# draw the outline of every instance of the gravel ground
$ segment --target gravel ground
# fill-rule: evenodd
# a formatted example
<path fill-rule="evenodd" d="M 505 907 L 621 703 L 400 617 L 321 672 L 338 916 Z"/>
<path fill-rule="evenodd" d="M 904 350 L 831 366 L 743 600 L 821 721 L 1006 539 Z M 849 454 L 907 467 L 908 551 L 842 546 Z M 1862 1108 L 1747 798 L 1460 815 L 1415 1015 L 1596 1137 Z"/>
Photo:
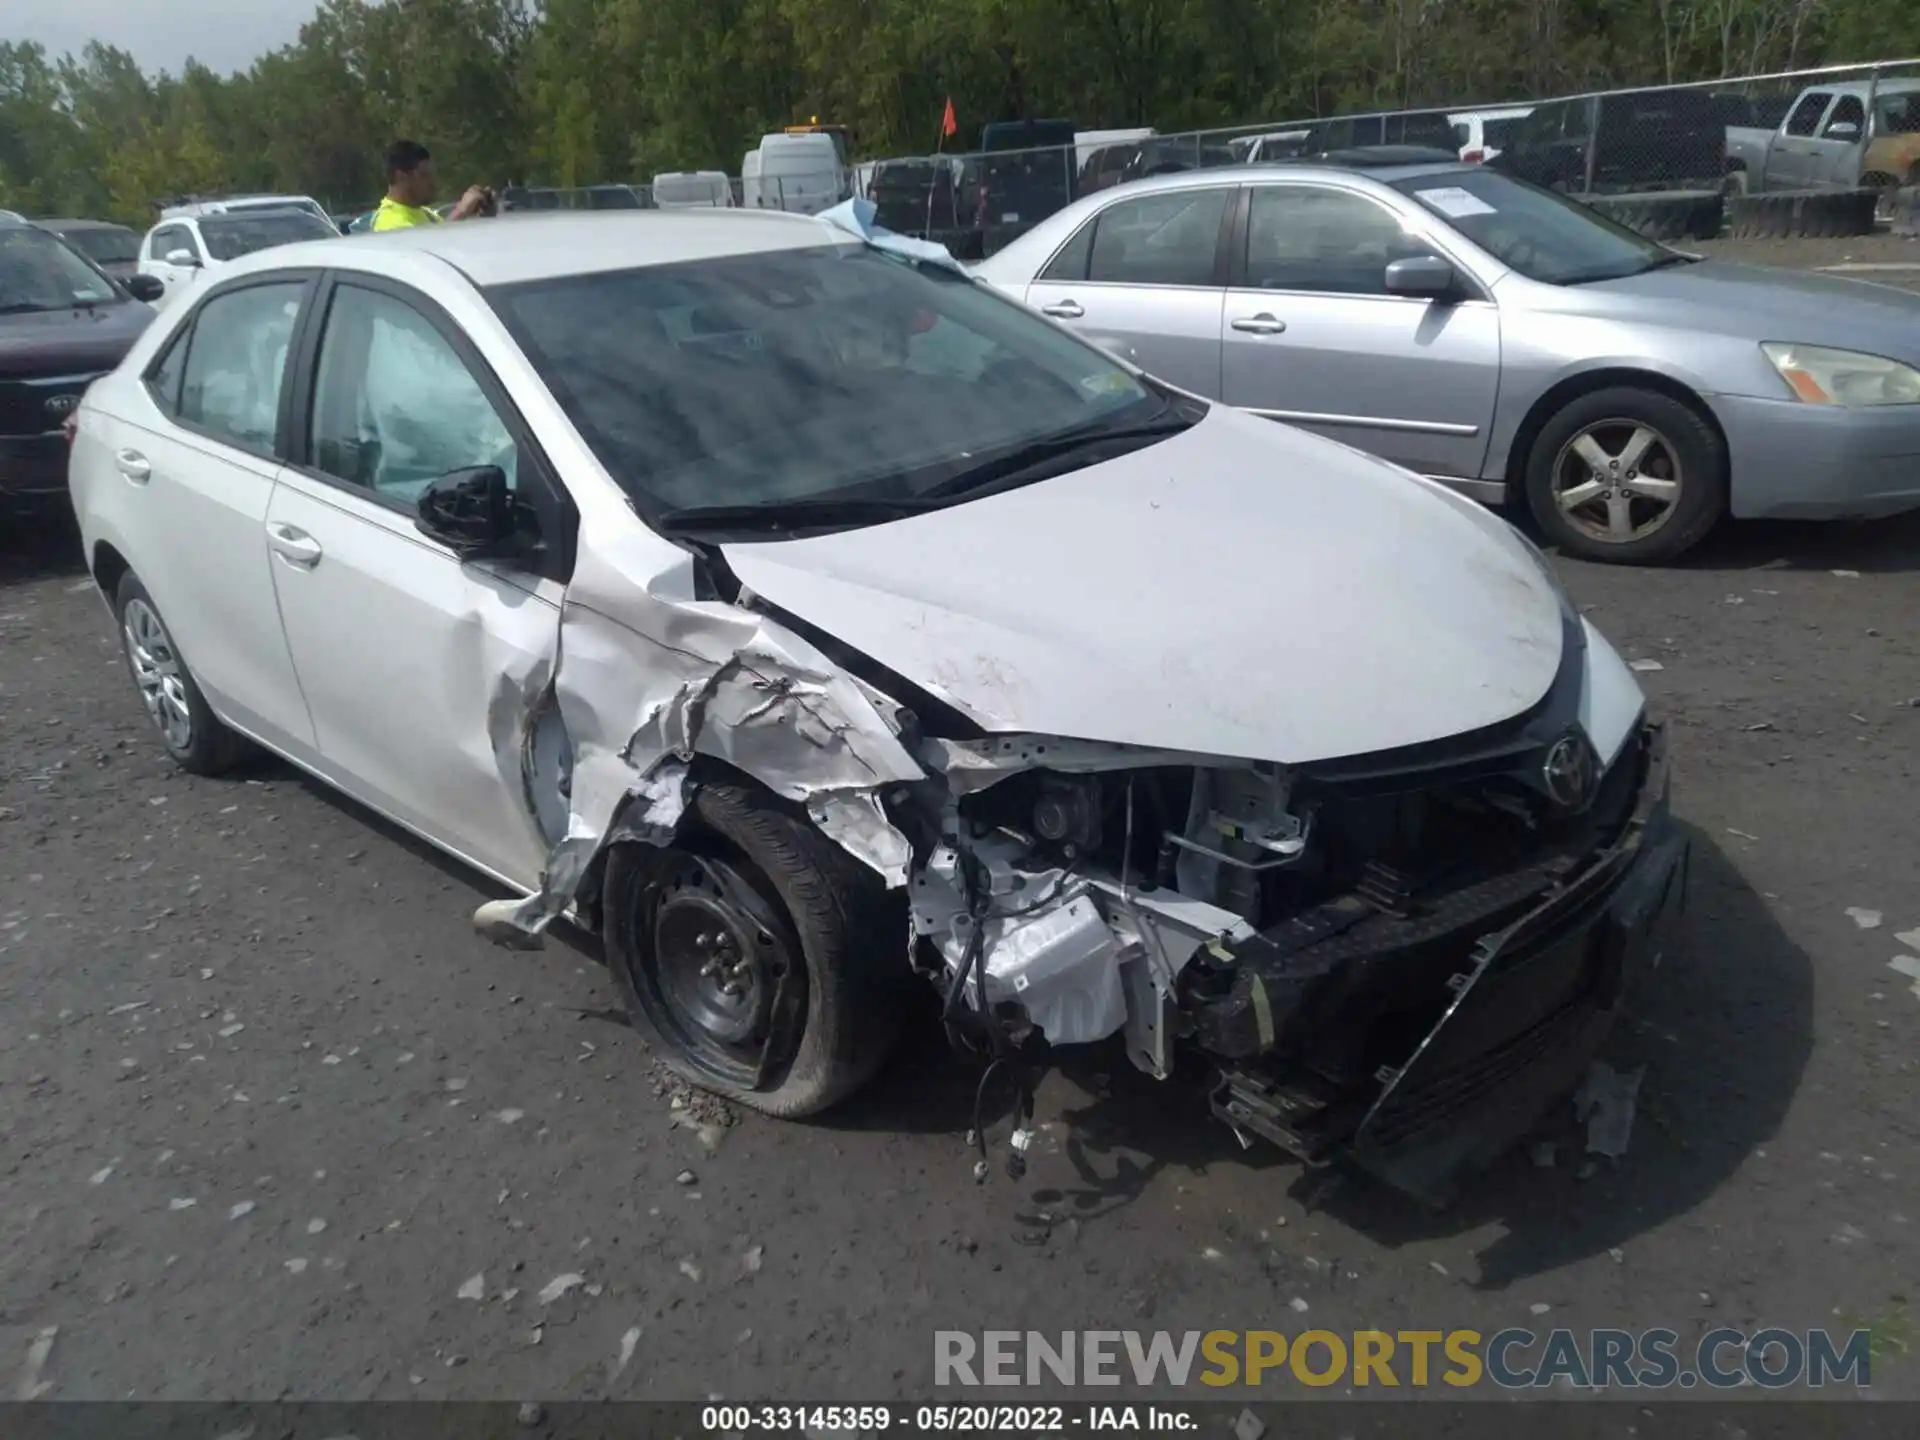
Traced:
<path fill-rule="evenodd" d="M 1887 965 L 1919 925 L 1920 517 L 1865 527 L 1736 526 L 1666 572 L 1562 564 L 1573 593 L 1627 656 L 1661 665 L 1641 678 L 1674 729 L 1676 809 L 1695 839 L 1694 887 L 1639 1014 L 1612 1042 L 1614 1062 L 1649 1066 L 1629 1156 L 1582 1179 L 1570 1114 L 1550 1168 L 1517 1153 L 1444 1215 L 1419 1211 L 1374 1187 L 1237 1147 L 1184 1093 L 1120 1073 L 1052 1076 L 1039 1097 L 1044 1132 L 1026 1181 L 973 1184 L 964 1143 L 974 1077 L 922 1030 L 867 1095 L 813 1125 L 738 1118 L 665 1082 L 618 1011 L 614 987 L 578 936 L 529 957 L 492 948 L 467 923 L 485 885 L 364 812 L 272 762 L 223 782 L 179 775 L 151 740 L 107 618 L 60 531 L 13 527 L 0 551 L 0 1367 L 58 1327 L 37 1379 L 56 1398 L 926 1398 L 936 1328 L 1499 1327 L 1874 1325 L 1876 1392 L 1920 1396 L 1911 1344 L 1920 1241 L 1914 1104 L 1920 989 Z"/>

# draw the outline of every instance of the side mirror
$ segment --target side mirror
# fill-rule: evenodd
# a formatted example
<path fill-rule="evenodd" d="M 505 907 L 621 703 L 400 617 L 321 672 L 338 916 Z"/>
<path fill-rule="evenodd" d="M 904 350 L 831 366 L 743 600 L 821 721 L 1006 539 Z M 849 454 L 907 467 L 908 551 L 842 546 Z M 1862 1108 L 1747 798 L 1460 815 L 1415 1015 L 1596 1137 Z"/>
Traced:
<path fill-rule="evenodd" d="M 496 466 L 479 466 L 449 472 L 430 482 L 417 498 L 416 528 L 426 536 L 450 548 L 461 561 L 499 557 L 520 552 L 530 537 L 503 470 Z"/>
<path fill-rule="evenodd" d="M 1385 269 L 1384 288 L 1390 294 L 1432 299 L 1442 298 L 1453 295 L 1458 290 L 1458 279 L 1452 265 L 1438 256 L 1423 255 L 1403 258 L 1390 262 Z"/>
<path fill-rule="evenodd" d="M 1826 127 L 1824 138 L 1835 140 L 1854 140 L 1858 138 L 1860 133 L 1860 127 L 1854 122 L 1835 121 Z"/>
<path fill-rule="evenodd" d="M 159 301 L 165 295 L 165 286 L 157 276 L 141 273 L 137 273 L 125 279 L 125 287 L 134 299 L 149 303 Z"/>
<path fill-rule="evenodd" d="M 166 263 L 177 266 L 193 268 L 197 268 L 201 262 L 192 251 L 183 248 L 170 251 L 163 257 Z"/>

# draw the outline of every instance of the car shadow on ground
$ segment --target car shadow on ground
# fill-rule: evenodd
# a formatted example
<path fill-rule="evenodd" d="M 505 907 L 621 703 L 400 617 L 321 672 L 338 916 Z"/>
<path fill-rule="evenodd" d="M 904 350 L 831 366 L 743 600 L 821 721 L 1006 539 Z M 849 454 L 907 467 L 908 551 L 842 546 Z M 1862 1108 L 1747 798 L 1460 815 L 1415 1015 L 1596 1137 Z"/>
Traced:
<path fill-rule="evenodd" d="M 1569 1104 L 1556 1107 L 1531 1144 L 1518 1146 L 1485 1174 L 1467 1181 L 1456 1204 L 1443 1212 L 1424 1209 L 1377 1185 L 1346 1179 L 1321 1198 L 1321 1211 L 1391 1247 L 1497 1226 L 1501 1233 L 1479 1253 L 1479 1288 L 1494 1289 L 1632 1244 L 1634 1238 L 1687 1213 L 1736 1176 L 1751 1154 L 1780 1130 L 1814 1046 L 1812 960 L 1781 930 L 1768 905 L 1708 835 L 1685 826 L 1693 845 L 1686 909 L 1668 919 L 1657 944 L 1658 965 L 1640 978 L 1629 1012 L 1610 1038 L 1603 1057 L 1620 1071 L 1645 1066 L 1629 1151 L 1619 1162 L 1588 1157 Z M 1534 1148 L 1553 1144 L 1553 1165 L 1536 1164 Z"/>
<path fill-rule="evenodd" d="M 22 514 L 0 513 L 0 586 L 18 584 L 51 577 L 82 574 L 86 570 L 78 528 L 70 511 L 61 506 Z"/>
<path fill-rule="evenodd" d="M 1867 574 L 1904 574 L 1920 570 L 1920 510 L 1882 520 L 1829 522 L 1756 520 L 1722 524 L 1677 563 L 1683 568 L 1702 570 L 1776 570 L 1807 571 L 1848 569 Z"/>
<path fill-rule="evenodd" d="M 1061 1216 L 1091 1222 L 1139 1198 L 1158 1176 L 1179 1176 L 1187 1185 L 1216 1165 L 1267 1171 L 1305 1207 L 1391 1249 L 1491 1229 L 1499 1233 L 1479 1253 L 1479 1287 L 1493 1290 L 1631 1244 L 1635 1238 L 1692 1210 L 1735 1176 L 1752 1152 L 1778 1133 L 1811 1053 L 1813 983 L 1810 959 L 1780 930 L 1767 904 L 1706 834 L 1686 826 L 1694 847 L 1685 910 L 1667 919 L 1656 948 L 1661 960 L 1640 983 L 1630 1009 L 1609 1040 L 1603 1057 L 1618 1070 L 1646 1066 L 1628 1155 L 1618 1161 L 1588 1158 L 1569 1102 L 1556 1105 L 1534 1136 L 1480 1175 L 1466 1177 L 1452 1206 L 1434 1211 L 1344 1167 L 1308 1171 L 1264 1143 L 1244 1151 L 1228 1129 L 1210 1117 L 1199 1084 L 1154 1082 L 1115 1052 L 1073 1061 L 1062 1078 L 1085 1099 L 1037 1114 L 1065 1129 L 1059 1144 L 1079 1183 L 1034 1191 L 1027 1199 Z M 981 1071 L 946 1054 L 936 1027 L 917 1036 L 871 1090 L 821 1122 L 848 1128 L 965 1131 Z M 1004 1094 L 986 1106 L 995 1175 L 1001 1174 L 1010 1122 Z M 1547 1143 L 1555 1147 L 1551 1168 L 1534 1158 Z"/>
<path fill-rule="evenodd" d="M 1920 515 L 1918 511 L 1874 521 L 1807 521 L 1757 520 L 1724 522 L 1668 568 L 1685 571 L 1737 571 L 1766 570 L 1807 572 L 1842 569 L 1868 574 L 1905 574 L 1920 570 Z M 1540 545 L 1548 542 L 1524 505 L 1503 507 L 1499 512 Z"/>

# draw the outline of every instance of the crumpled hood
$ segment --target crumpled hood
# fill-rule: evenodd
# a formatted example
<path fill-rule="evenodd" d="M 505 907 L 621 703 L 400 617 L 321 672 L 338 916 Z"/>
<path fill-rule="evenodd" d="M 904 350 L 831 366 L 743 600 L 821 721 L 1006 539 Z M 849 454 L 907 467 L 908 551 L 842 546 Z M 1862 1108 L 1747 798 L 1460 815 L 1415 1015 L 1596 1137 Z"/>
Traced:
<path fill-rule="evenodd" d="M 1552 684 L 1563 640 L 1559 599 L 1533 559 L 1500 519 L 1353 449 L 1218 405 L 1193 429 L 1118 459 L 1037 484 L 888 524 L 803 540 L 725 545 L 727 563 L 748 588 L 954 705 L 987 727 L 1293 764 L 1378 751 L 1472 731 L 1530 709 Z"/>

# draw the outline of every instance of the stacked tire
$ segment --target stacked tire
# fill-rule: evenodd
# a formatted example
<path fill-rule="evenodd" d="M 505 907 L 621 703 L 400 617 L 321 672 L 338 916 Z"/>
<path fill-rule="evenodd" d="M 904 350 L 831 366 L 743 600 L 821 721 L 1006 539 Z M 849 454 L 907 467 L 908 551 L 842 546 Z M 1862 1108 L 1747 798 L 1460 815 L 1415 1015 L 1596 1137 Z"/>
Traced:
<path fill-rule="evenodd" d="M 1735 239 L 1855 237 L 1874 233 L 1876 209 L 1883 198 L 1879 188 L 1865 187 L 1847 190 L 1786 191 L 1730 196 L 1726 206 L 1729 235 Z"/>
<path fill-rule="evenodd" d="M 1719 190 L 1682 190 L 1636 193 L 1580 196 L 1594 211 L 1654 241 L 1715 239 L 1721 232 L 1727 197 Z"/>

